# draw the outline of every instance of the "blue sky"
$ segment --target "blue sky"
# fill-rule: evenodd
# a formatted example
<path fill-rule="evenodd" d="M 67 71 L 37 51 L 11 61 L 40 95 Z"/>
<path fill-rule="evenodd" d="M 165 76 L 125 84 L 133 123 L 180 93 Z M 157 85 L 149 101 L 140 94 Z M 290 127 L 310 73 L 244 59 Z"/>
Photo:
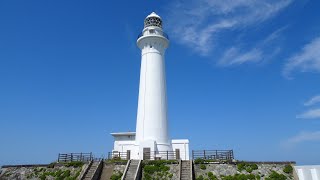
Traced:
<path fill-rule="evenodd" d="M 59 152 L 93 152 L 99 157 L 112 150 L 113 142 L 110 132 L 135 131 L 140 63 L 140 52 L 135 43 L 137 35 L 142 31 L 144 18 L 154 10 L 163 18 L 164 28 L 170 38 L 170 46 L 166 54 L 167 85 L 170 131 L 171 138 L 189 138 L 192 150 L 213 149 L 233 149 L 237 159 L 244 160 L 272 161 L 293 160 L 300 164 L 320 164 L 320 158 L 320 57 L 320 2 L 315 0 L 251 0 L 245 1 L 241 0 L 155 1 L 130 1 L 126 2 L 112 1 L 19 1 L 0 1 L 0 164 L 47 163 L 55 160 Z"/>

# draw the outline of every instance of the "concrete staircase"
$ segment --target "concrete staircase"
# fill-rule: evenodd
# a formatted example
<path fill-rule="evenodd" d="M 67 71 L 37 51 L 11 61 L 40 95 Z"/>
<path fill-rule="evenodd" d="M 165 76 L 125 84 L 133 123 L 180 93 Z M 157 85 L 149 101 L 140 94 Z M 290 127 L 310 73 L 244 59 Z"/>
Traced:
<path fill-rule="evenodd" d="M 180 180 L 192 180 L 192 161 L 188 160 L 183 160 L 181 161 L 180 172 Z"/>
<path fill-rule="evenodd" d="M 85 180 L 91 180 L 93 179 L 96 172 L 99 166 L 100 162 L 101 161 L 93 161 L 89 167 L 88 166 L 88 171 L 87 171 L 82 179 Z"/>
<path fill-rule="evenodd" d="M 138 177 L 136 177 L 138 174 L 140 163 L 140 160 L 130 160 L 128 163 L 126 170 L 123 176 L 122 180 L 134 180 Z"/>

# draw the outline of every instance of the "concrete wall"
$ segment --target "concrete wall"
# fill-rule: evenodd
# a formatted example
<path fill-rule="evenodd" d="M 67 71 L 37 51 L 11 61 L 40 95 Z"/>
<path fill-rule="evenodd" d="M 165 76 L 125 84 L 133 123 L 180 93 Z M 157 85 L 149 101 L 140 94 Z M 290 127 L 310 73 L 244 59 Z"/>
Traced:
<path fill-rule="evenodd" d="M 320 165 L 310 165 L 306 166 L 294 166 L 295 172 L 296 172 L 299 179 L 300 180 L 320 180 Z"/>
<path fill-rule="evenodd" d="M 189 140 L 187 139 L 175 139 L 173 140 L 172 141 L 172 147 L 174 152 L 176 148 L 180 150 L 180 158 L 183 160 L 189 160 Z"/>

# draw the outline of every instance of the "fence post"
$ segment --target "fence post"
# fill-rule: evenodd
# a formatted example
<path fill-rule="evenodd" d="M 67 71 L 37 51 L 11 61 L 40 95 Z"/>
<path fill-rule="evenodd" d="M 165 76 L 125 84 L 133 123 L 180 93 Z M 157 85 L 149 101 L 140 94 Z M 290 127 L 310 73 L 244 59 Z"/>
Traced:
<path fill-rule="evenodd" d="M 168 159 L 168 150 L 167 152 L 167 161 Z"/>
<path fill-rule="evenodd" d="M 216 149 L 216 158 L 214 159 L 218 159 L 218 154 Z"/>
<path fill-rule="evenodd" d="M 194 150 L 192 150 L 192 158 L 194 161 Z"/>

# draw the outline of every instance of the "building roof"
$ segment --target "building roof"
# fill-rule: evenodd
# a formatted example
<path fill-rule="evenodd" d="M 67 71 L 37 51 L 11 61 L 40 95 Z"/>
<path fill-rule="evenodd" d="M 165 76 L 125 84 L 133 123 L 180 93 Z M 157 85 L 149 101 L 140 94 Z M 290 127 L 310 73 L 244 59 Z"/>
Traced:
<path fill-rule="evenodd" d="M 154 12 L 151 13 L 151 14 L 146 17 L 147 18 L 154 17 L 156 17 L 160 19 L 162 18 Z"/>
<path fill-rule="evenodd" d="M 136 132 L 118 132 L 114 133 L 110 133 L 111 135 L 115 137 L 118 136 L 135 136 L 136 134 Z"/>

